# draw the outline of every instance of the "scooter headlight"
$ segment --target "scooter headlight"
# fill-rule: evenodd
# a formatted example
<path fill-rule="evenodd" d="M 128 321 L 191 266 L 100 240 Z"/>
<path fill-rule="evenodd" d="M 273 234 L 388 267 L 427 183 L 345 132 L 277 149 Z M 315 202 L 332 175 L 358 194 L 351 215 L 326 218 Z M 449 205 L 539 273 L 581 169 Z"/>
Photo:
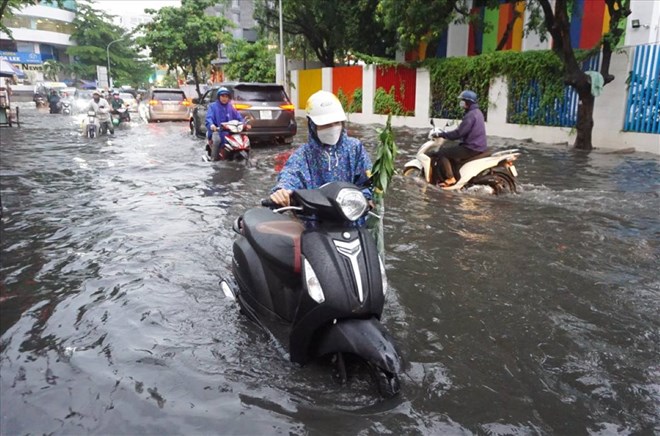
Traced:
<path fill-rule="evenodd" d="M 387 295 L 386 294 L 388 290 L 388 282 L 385 269 L 384 264 L 382 260 L 379 255 L 379 262 L 381 277 L 382 285 L 382 289 L 383 295 Z"/>
<path fill-rule="evenodd" d="M 322 303 L 325 299 L 323 291 L 319 281 L 312 267 L 309 262 L 305 259 L 303 260 L 304 270 L 304 278 L 309 296 L 318 303 Z"/>
<path fill-rule="evenodd" d="M 336 200 L 343 214 L 348 221 L 355 221 L 362 217 L 367 209 L 368 203 L 361 191 L 351 188 L 343 188 L 337 193 Z"/>

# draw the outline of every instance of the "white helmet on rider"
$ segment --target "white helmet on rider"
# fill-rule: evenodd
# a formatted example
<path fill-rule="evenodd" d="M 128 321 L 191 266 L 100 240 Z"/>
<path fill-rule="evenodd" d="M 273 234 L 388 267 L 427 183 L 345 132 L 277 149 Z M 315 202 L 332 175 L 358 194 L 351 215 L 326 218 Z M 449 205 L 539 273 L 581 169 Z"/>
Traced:
<path fill-rule="evenodd" d="M 346 121 L 347 118 L 341 103 L 333 93 L 326 91 L 318 91 L 307 99 L 306 111 L 308 118 L 317 126 L 322 126 L 333 123 Z"/>

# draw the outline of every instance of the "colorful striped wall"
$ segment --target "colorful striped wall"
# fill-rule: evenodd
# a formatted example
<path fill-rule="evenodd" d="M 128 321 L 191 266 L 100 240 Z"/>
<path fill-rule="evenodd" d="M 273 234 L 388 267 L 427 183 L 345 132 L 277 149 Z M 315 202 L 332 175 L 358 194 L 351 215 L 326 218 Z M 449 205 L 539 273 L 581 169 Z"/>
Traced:
<path fill-rule="evenodd" d="M 309 97 L 314 93 L 322 89 L 322 69 L 313 69 L 311 70 L 301 70 L 298 72 L 299 76 L 298 82 L 298 100 L 297 104 L 299 109 L 305 109 L 306 103 Z"/>
<path fill-rule="evenodd" d="M 333 68 L 332 73 L 332 92 L 336 95 L 338 95 L 340 89 L 348 98 L 349 105 L 351 103 L 354 91 L 358 88 L 362 88 L 363 75 L 362 77 L 363 70 L 361 66 L 342 66 Z"/>
<path fill-rule="evenodd" d="M 479 18 L 479 24 L 470 23 L 468 33 L 468 46 L 466 55 L 471 56 L 495 51 L 516 12 L 518 17 L 513 21 L 513 26 L 501 50 L 508 50 L 521 51 L 523 38 L 525 1 L 511 3 L 504 0 L 500 0 L 499 8 L 492 8 L 478 7 L 472 8 L 471 13 Z M 570 36 L 573 47 L 583 49 L 591 49 L 609 29 L 610 16 L 604 0 L 574 0 L 572 4 Z M 432 53 L 427 53 L 428 56 L 445 57 L 447 52 L 445 35 L 436 42 L 439 49 Z M 621 25 L 625 29 L 626 22 Z M 441 48 L 444 43 L 445 47 Z"/>
<path fill-rule="evenodd" d="M 399 66 L 400 67 L 382 66 L 376 66 L 376 89 L 382 88 L 388 93 L 393 86 L 394 88 L 395 98 L 397 102 L 401 103 L 403 109 L 410 112 L 414 112 L 415 108 L 416 82 L 416 69 Z"/>

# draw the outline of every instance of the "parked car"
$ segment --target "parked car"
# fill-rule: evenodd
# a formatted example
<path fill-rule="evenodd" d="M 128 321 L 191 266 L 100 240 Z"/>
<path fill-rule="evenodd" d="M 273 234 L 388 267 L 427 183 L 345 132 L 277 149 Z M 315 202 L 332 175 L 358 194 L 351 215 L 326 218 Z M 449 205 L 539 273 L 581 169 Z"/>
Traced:
<path fill-rule="evenodd" d="M 295 115 L 295 107 L 291 102 L 282 85 L 270 83 L 231 82 L 216 84 L 204 93 L 201 99 L 193 99 L 194 106 L 191 112 L 190 121 L 191 134 L 201 137 L 206 135 L 205 119 L 209 105 L 217 100 L 217 90 L 222 86 L 226 87 L 232 92 L 232 102 L 246 120 L 250 120 L 252 128 L 246 132 L 252 142 L 273 142 L 278 141 L 288 143 L 292 142 L 297 130 Z"/>
<path fill-rule="evenodd" d="M 183 120 L 188 121 L 190 118 L 190 108 L 191 104 L 186 98 L 185 94 L 182 90 L 173 88 L 154 88 L 148 94 L 147 98 L 144 103 L 148 106 L 146 111 L 144 111 L 147 121 L 151 122 L 165 120 Z"/>

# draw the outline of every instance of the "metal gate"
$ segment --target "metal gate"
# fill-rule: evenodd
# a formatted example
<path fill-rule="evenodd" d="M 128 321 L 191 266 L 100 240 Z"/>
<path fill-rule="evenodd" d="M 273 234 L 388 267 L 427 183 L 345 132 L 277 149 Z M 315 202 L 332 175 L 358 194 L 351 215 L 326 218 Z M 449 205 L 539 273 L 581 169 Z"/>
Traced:
<path fill-rule="evenodd" d="M 629 75 L 628 82 L 628 95 L 624 125 L 623 131 L 660 134 L 660 45 L 641 45 L 634 48 L 633 68 Z"/>

